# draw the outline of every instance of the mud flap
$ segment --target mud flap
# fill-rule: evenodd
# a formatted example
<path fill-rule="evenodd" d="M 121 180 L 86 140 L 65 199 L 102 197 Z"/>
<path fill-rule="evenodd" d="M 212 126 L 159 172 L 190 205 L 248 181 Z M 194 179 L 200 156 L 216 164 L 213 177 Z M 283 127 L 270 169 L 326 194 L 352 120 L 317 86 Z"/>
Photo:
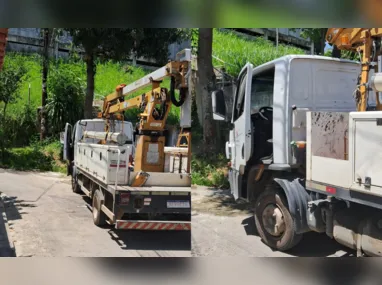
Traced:
<path fill-rule="evenodd" d="M 274 181 L 279 184 L 282 189 L 283 189 L 286 196 L 290 213 L 293 218 L 295 223 L 296 233 L 299 234 L 304 233 L 310 231 L 310 229 L 307 223 L 307 209 L 308 203 L 311 199 L 304 187 L 300 183 L 298 178 L 292 181 L 286 180 L 288 179 L 283 179 L 275 178 Z"/>

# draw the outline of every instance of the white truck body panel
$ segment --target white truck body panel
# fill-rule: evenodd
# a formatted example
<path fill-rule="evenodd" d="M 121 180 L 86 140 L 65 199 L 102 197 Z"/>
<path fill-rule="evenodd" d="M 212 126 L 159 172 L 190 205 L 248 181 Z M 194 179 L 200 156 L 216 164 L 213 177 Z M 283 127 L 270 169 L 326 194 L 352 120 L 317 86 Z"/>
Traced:
<path fill-rule="evenodd" d="M 84 172 L 108 185 L 115 185 L 115 184 L 127 186 L 131 184 L 137 173 L 129 171 L 128 164 L 130 155 L 134 156 L 134 146 L 133 127 L 130 122 L 120 122 L 116 121 L 115 132 L 123 133 L 127 138 L 131 142 L 120 146 L 112 144 L 102 145 L 98 143 L 98 139 L 86 138 L 83 137 L 84 131 L 90 131 L 103 132 L 105 127 L 105 123 L 103 119 L 95 119 L 91 120 L 83 120 L 75 125 L 76 126 L 74 142 L 74 162 L 76 166 Z M 165 166 L 164 173 L 159 173 L 149 172 L 149 177 L 144 186 L 151 187 L 157 186 L 160 187 L 190 187 L 191 183 L 191 176 L 187 172 L 188 152 L 186 148 L 169 147 L 165 147 Z M 118 177 L 117 179 L 118 157 L 118 150 L 120 151 Z M 140 187 L 142 190 L 146 187 Z"/>
<path fill-rule="evenodd" d="M 145 189 L 146 186 L 147 187 L 170 187 L 169 190 L 171 190 L 171 187 L 188 187 L 187 191 L 189 191 L 191 186 L 191 178 L 190 174 L 165 173 L 157 172 L 148 172 L 149 176 L 145 184 L 144 185 L 145 187 L 139 187 L 139 189 Z M 130 175 L 130 179 L 129 183 L 130 185 L 137 173 L 138 172 L 131 172 Z"/>
<path fill-rule="evenodd" d="M 327 113 L 323 112 L 317 113 L 307 113 L 307 120 L 309 128 L 307 135 L 307 180 L 324 184 L 330 185 L 374 195 L 382 196 L 382 155 L 380 150 L 382 143 L 382 125 L 376 123 L 378 119 L 382 120 L 382 112 L 374 111 L 356 112 L 345 113 L 337 112 Z M 371 179 L 371 187 L 365 185 L 366 176 Z"/>
<path fill-rule="evenodd" d="M 331 185 L 335 185 L 345 188 L 349 188 L 351 184 L 351 167 L 348 138 L 349 122 L 349 113 L 341 112 L 307 112 L 307 128 L 306 169 L 307 169 L 306 176 L 307 180 L 319 182 Z"/>
<path fill-rule="evenodd" d="M 133 145 L 127 145 L 120 146 L 112 145 L 104 145 L 84 143 L 77 143 L 77 152 L 75 155 L 75 165 L 106 184 L 113 184 L 116 182 L 118 168 L 118 175 L 117 184 L 127 184 L 129 180 L 129 172 L 128 167 L 129 157 L 133 152 Z M 118 149 L 120 152 L 120 157 L 118 154 Z M 119 161 L 119 170 L 118 167 L 118 159 Z"/>
<path fill-rule="evenodd" d="M 382 115 L 382 111 L 371 111 L 367 112 L 354 112 L 350 113 L 350 131 L 351 135 L 349 141 L 350 146 L 349 153 L 349 158 L 351 162 L 351 176 L 352 182 L 351 189 L 367 193 L 371 193 L 375 195 L 382 196 L 382 155 L 381 151 L 382 141 L 382 124 L 381 126 Z M 368 176 L 371 180 L 371 187 L 366 187 L 365 180 Z M 361 184 L 357 181 L 361 178 Z"/>

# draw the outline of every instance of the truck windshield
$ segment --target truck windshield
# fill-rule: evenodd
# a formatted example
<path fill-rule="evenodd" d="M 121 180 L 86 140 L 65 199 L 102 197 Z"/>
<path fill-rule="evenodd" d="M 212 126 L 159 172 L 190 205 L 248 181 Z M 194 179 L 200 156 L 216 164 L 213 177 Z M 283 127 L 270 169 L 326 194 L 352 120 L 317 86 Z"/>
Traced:
<path fill-rule="evenodd" d="M 251 114 L 257 113 L 261 107 L 273 107 L 273 88 L 274 82 L 273 78 L 262 78 L 254 77 L 252 81 L 251 100 Z"/>

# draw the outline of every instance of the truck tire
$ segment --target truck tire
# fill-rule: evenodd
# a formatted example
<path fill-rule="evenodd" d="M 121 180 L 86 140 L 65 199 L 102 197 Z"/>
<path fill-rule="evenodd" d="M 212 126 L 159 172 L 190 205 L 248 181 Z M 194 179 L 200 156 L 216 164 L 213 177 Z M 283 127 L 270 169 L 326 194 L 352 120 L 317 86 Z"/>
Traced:
<path fill-rule="evenodd" d="M 81 192 L 81 188 L 79 184 L 78 183 L 78 177 L 77 172 L 76 172 L 74 167 L 73 166 L 72 171 L 71 180 L 72 190 L 74 193 L 79 194 Z"/>
<path fill-rule="evenodd" d="M 101 207 L 102 206 L 101 202 L 102 198 L 102 194 L 100 190 L 98 189 L 96 190 L 95 190 L 92 201 L 92 205 L 93 221 L 96 226 L 104 226 L 106 223 L 106 217 L 105 213 L 102 212 Z"/>
<path fill-rule="evenodd" d="M 255 217 L 255 222 L 258 233 L 264 242 L 271 248 L 281 251 L 285 251 L 290 249 L 297 245 L 302 240 L 302 234 L 296 234 L 294 221 L 288 209 L 288 205 L 285 198 L 277 188 L 275 189 L 270 189 L 263 192 L 258 198 L 256 202 L 254 219 Z"/>

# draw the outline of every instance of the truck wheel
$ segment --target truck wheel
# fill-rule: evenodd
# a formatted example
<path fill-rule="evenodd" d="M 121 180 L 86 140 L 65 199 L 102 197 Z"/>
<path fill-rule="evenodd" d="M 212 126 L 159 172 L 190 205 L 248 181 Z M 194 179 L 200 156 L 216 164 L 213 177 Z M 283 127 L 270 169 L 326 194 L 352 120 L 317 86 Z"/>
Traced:
<path fill-rule="evenodd" d="M 266 244 L 270 247 L 281 251 L 285 251 L 297 245 L 300 241 L 302 237 L 302 234 L 296 234 L 295 229 L 294 221 L 288 209 L 288 205 L 285 199 L 281 193 L 275 189 L 267 190 L 260 195 L 257 200 L 255 210 L 255 221 L 257 230 L 260 236 Z"/>
<path fill-rule="evenodd" d="M 95 225 L 98 226 L 102 226 L 106 224 L 106 217 L 105 213 L 103 213 L 101 209 L 101 205 L 102 195 L 99 189 L 97 189 L 94 193 L 92 201 L 92 206 L 93 220 Z"/>
<path fill-rule="evenodd" d="M 78 183 L 78 176 L 76 172 L 76 170 L 75 172 L 73 168 L 72 176 L 71 177 L 72 191 L 77 194 L 81 192 L 81 189 L 79 184 Z"/>

